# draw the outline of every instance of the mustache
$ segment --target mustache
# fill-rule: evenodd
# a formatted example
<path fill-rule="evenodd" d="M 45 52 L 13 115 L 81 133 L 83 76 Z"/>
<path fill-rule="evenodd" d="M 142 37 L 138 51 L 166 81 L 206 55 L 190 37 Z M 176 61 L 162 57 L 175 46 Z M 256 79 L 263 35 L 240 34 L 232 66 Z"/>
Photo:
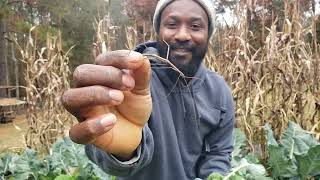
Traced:
<path fill-rule="evenodd" d="M 170 48 L 171 50 L 182 49 L 189 51 L 192 51 L 193 50 L 193 46 L 189 43 L 172 43 L 171 45 L 170 43 Z"/>

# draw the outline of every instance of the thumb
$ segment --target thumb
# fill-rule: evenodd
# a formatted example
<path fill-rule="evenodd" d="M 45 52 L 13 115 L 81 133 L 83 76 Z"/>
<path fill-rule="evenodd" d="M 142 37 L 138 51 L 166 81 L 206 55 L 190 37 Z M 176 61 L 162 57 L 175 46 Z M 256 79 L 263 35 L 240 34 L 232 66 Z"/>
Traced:
<path fill-rule="evenodd" d="M 143 56 L 142 61 L 143 61 L 140 67 L 131 71 L 133 77 L 135 81 L 135 85 L 131 92 L 138 95 L 146 95 L 150 93 L 150 88 L 151 70 L 151 66 L 149 61 L 148 58 L 144 57 Z"/>

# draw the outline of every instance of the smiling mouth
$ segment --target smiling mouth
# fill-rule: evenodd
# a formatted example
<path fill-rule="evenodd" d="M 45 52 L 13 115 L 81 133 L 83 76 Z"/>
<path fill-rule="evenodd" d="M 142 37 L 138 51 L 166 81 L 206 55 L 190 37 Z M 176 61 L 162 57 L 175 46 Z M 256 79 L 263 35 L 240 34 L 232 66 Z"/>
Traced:
<path fill-rule="evenodd" d="M 192 53 L 188 50 L 184 49 L 175 49 L 171 51 L 174 53 L 172 54 L 180 55 L 184 55 Z"/>

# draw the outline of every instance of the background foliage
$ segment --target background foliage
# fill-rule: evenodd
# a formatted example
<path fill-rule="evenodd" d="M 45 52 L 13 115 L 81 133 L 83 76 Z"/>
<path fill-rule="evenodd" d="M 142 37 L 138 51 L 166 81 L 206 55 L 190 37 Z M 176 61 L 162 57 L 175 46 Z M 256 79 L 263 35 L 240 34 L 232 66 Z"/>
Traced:
<path fill-rule="evenodd" d="M 274 138 L 273 133 L 268 124 L 264 126 L 266 138 L 268 142 L 268 156 L 267 163 L 262 165 L 257 156 L 250 151 L 246 146 L 247 140 L 245 134 L 239 129 L 235 129 L 234 134 L 234 145 L 235 149 L 232 155 L 232 170 L 226 177 L 216 173 L 210 174 L 209 180 L 259 180 L 282 179 L 292 179 L 299 180 L 310 179 L 311 177 L 320 178 L 320 144 L 314 137 L 304 130 L 298 125 L 290 121 L 288 127 L 282 136 L 281 141 L 277 142 Z M 27 149 L 19 154 L 8 153 L 0 155 L 0 179 L 7 179 L 11 178 L 19 180 L 28 179 L 44 179 L 66 180 L 85 179 L 95 179 L 110 180 L 114 178 L 106 174 L 99 168 L 89 160 L 85 154 L 83 145 L 74 144 L 68 137 L 66 137 L 57 141 L 50 150 L 48 155 L 40 155 L 35 151 L 31 149 Z"/>
<path fill-rule="evenodd" d="M 221 74 L 228 82 L 232 89 L 236 104 L 237 127 L 245 133 L 237 133 L 237 138 L 248 138 L 235 148 L 236 155 L 233 160 L 234 167 L 254 167 L 261 170 L 259 176 L 271 176 L 276 179 L 286 179 L 309 178 L 316 175 L 319 168 L 318 159 L 319 148 L 318 142 L 320 135 L 320 82 L 319 34 L 320 30 L 319 19 L 317 12 L 318 0 L 217 0 L 216 5 L 218 16 L 230 11 L 234 18 L 232 19 L 219 16 L 216 27 L 215 35 L 211 41 L 206 59 L 207 66 Z M 152 11 L 157 0 L 115 1 L 96 0 L 92 1 L 78 0 L 63 1 L 53 0 L 1 0 L 0 8 L 0 77 L 9 77 L 0 79 L 0 85 L 15 85 L 13 57 L 23 60 L 22 50 L 10 45 L 15 42 L 25 48 L 30 41 L 29 31 L 32 27 L 37 26 L 32 35 L 33 48 L 30 52 L 34 53 L 33 60 L 38 60 L 42 54 L 44 60 L 50 57 L 46 52 L 42 51 L 43 47 L 50 49 L 48 45 L 48 36 L 57 37 L 61 31 L 61 45 L 53 51 L 63 57 L 70 47 L 75 46 L 68 56 L 68 64 L 62 64 L 72 70 L 76 65 L 84 63 L 92 63 L 95 56 L 101 52 L 99 48 L 104 44 L 110 50 L 125 48 L 132 49 L 137 43 L 154 38 L 151 26 Z M 20 63 L 19 68 L 23 70 L 18 75 L 22 85 L 29 85 L 25 77 L 27 67 L 26 63 Z M 243 176 L 247 178 L 251 176 L 247 168 L 241 169 L 229 177 Z M 35 92 L 48 92 L 44 86 L 32 80 Z M 50 129 L 54 132 L 57 126 L 44 126 L 43 133 Z M 57 112 L 57 123 L 69 121 L 61 118 Z M 57 103 L 53 106 L 46 106 L 60 109 L 61 105 Z M 35 128 L 37 123 L 30 123 L 30 129 Z M 61 135 L 68 127 L 63 127 L 59 131 Z M 7 95 L 0 90 L 0 98 Z M 36 118 L 32 122 L 46 122 Z M 46 97 L 45 94 L 33 97 L 41 98 Z M 48 149 L 55 139 L 50 139 Z M 55 101 L 52 96 L 47 96 L 52 100 L 47 103 Z M 20 97 L 29 97 L 27 92 Z M 31 104 L 39 108 L 41 104 Z M 315 163 L 306 159 L 313 159 Z M 263 172 L 261 164 L 265 167 Z M 28 52 L 23 48 L 23 53 Z M 268 132 L 266 137 L 265 130 Z"/>

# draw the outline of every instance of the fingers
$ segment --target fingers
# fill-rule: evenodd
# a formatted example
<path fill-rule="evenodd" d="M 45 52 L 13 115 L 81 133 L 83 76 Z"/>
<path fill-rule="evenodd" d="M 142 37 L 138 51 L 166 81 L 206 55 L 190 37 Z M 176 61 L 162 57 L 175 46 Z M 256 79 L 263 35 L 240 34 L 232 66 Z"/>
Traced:
<path fill-rule="evenodd" d="M 116 117 L 115 115 L 110 113 L 111 114 L 108 114 L 93 118 L 77 124 L 72 127 L 69 132 L 69 135 L 72 141 L 79 144 L 87 144 L 94 141 L 97 137 L 107 132 L 113 128 L 116 122 Z"/>
<path fill-rule="evenodd" d="M 150 84 L 151 72 L 151 68 L 149 60 L 145 59 L 144 62 L 139 68 L 132 71 L 132 76 L 135 81 L 135 85 L 131 92 L 135 94 L 141 95 L 145 95 L 150 94 Z"/>
<path fill-rule="evenodd" d="M 88 64 L 84 64 L 77 67 L 73 74 L 74 80 L 78 88 L 79 87 L 98 85 L 114 88 L 115 89 L 128 90 L 132 89 L 135 85 L 135 81 L 134 81 L 133 77 L 126 72 L 119 69 L 115 67 L 109 66 L 104 66 Z"/>
<path fill-rule="evenodd" d="M 135 82 L 134 88 L 132 90 L 133 93 L 143 95 L 149 93 L 149 84 L 151 73 L 151 69 L 150 62 L 139 53 L 134 51 L 123 50 L 120 50 L 116 51 L 111 51 L 107 53 L 98 56 L 95 63 L 98 65 L 107 66 L 111 66 L 122 69 L 126 69 L 131 70 L 130 73 L 132 76 Z"/>
<path fill-rule="evenodd" d="M 64 92 L 61 98 L 61 101 L 66 110 L 70 111 L 69 112 L 77 117 L 79 117 L 79 110 L 82 108 L 91 107 L 101 105 L 110 105 L 110 106 L 119 104 L 123 101 L 124 97 L 123 92 L 119 90 L 109 88 L 101 86 L 90 86 L 88 87 L 83 87 L 74 89 L 70 89 Z"/>
<path fill-rule="evenodd" d="M 131 69 L 129 70 L 135 69 L 141 66 L 142 63 L 143 65 L 143 58 L 142 54 L 134 51 L 124 50 L 118 50 L 116 51 L 112 51 L 99 55 L 96 59 L 95 64 L 99 65 L 108 66 L 113 66 L 120 69 Z"/>

